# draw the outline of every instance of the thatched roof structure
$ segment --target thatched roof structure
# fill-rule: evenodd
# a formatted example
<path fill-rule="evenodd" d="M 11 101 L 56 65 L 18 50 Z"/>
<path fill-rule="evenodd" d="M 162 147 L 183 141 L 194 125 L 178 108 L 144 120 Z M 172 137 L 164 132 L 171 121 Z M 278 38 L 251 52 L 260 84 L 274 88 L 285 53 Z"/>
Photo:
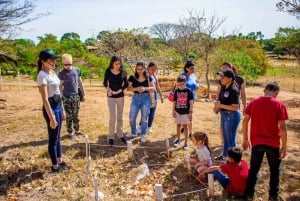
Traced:
<path fill-rule="evenodd" d="M 4 53 L 0 52 L 0 63 L 12 62 L 17 66 L 18 66 L 17 61 Z"/>

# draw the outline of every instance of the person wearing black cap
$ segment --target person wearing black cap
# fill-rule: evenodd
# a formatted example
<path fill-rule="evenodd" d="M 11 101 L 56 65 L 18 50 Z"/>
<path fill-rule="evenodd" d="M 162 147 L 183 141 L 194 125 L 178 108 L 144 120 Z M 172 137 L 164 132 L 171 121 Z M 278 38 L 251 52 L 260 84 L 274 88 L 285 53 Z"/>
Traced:
<path fill-rule="evenodd" d="M 226 69 L 218 73 L 221 77 L 221 88 L 218 101 L 215 102 L 214 111 L 217 114 L 219 111 L 221 114 L 221 127 L 223 138 L 224 143 L 223 150 L 223 154 L 215 158 L 215 160 L 226 160 L 227 156 L 227 151 L 229 147 L 236 147 L 236 136 L 237 128 L 241 119 L 241 115 L 239 111 L 238 112 L 239 106 L 239 91 L 235 83 L 235 73 L 230 69 Z"/>
<path fill-rule="evenodd" d="M 62 161 L 62 154 L 60 140 L 60 135 L 62 122 L 64 118 L 64 112 L 61 101 L 59 85 L 61 84 L 56 74 L 53 70 L 55 67 L 57 57 L 53 51 L 49 49 L 43 49 L 39 54 L 38 67 L 37 74 L 37 81 L 40 93 L 42 98 L 43 104 L 42 112 L 47 124 L 49 140 L 48 148 L 48 152 L 50 156 L 52 164 L 51 171 L 54 173 L 60 172 L 63 168 L 67 167 L 66 163 Z"/>

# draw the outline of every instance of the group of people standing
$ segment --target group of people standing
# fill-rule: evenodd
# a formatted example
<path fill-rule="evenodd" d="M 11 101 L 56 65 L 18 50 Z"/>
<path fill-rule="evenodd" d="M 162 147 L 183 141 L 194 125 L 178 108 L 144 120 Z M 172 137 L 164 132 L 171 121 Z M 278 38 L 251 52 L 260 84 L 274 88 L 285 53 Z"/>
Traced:
<path fill-rule="evenodd" d="M 264 95 L 246 104 L 245 81 L 238 75 L 234 66 L 228 62 L 224 62 L 222 71 L 218 72 L 220 79 L 217 93 L 214 97 L 215 101 L 213 111 L 221 114 L 221 126 L 220 131 L 222 135 L 223 149 L 222 155 L 215 157 L 215 160 L 227 161 L 227 165 L 213 166 L 208 145 L 208 134 L 200 132 L 192 132 L 193 105 L 196 97 L 196 90 L 200 86 L 193 71 L 195 67 L 193 61 L 187 61 L 184 67 L 184 71 L 178 76 L 174 90 L 174 101 L 172 109 L 172 114 L 175 119 L 177 131 L 177 138 L 174 145 L 179 147 L 181 131 L 185 136 L 183 149 L 188 149 L 188 138 L 190 137 L 196 148 L 196 154 L 189 159 L 195 163 L 195 168 L 199 175 L 200 180 L 206 179 L 205 174 L 212 172 L 214 176 L 229 193 L 243 194 L 249 198 L 253 198 L 257 176 L 265 152 L 270 168 L 270 187 L 269 194 L 270 200 L 278 200 L 280 166 L 281 160 L 286 156 L 287 134 L 285 122 L 288 118 L 286 108 L 283 103 L 276 99 L 280 89 L 277 83 L 268 83 L 264 90 Z M 157 64 L 151 61 L 147 66 L 144 62 L 137 62 L 133 75 L 128 78 L 120 57 L 115 55 L 111 58 L 110 63 L 105 72 L 103 84 L 106 88 L 109 113 L 109 130 L 107 138 L 108 145 L 114 145 L 114 138 L 115 130 L 121 142 L 127 144 L 127 138 L 136 137 L 138 133 L 137 124 L 137 116 L 141 111 L 141 117 L 138 123 L 141 129 L 141 143 L 146 142 L 147 133 L 151 132 L 158 99 L 163 103 L 163 97 L 156 74 Z M 52 163 L 51 170 L 54 174 L 66 168 L 71 168 L 62 159 L 62 153 L 60 141 L 60 134 L 63 120 L 66 119 L 67 132 L 72 140 L 81 133 L 79 124 L 78 113 L 80 106 L 80 101 L 84 101 L 85 91 L 82 83 L 80 70 L 73 66 L 72 56 L 68 54 L 62 55 L 62 63 L 64 67 L 57 76 L 53 70 L 55 66 L 57 57 L 51 49 L 45 49 L 39 53 L 37 82 L 43 103 L 42 112 L 47 124 L 49 140 L 48 151 Z M 252 148 L 249 175 L 247 163 L 242 158 L 242 151 L 236 147 L 236 136 L 237 128 L 241 119 L 240 95 L 242 100 L 244 118 L 243 123 L 243 149 Z M 127 136 L 123 136 L 123 123 L 124 93 L 125 89 L 133 92 L 130 105 L 129 121 L 131 131 Z M 248 124 L 251 118 L 250 143 L 248 133 Z M 83 97 L 78 96 L 80 90 Z"/>

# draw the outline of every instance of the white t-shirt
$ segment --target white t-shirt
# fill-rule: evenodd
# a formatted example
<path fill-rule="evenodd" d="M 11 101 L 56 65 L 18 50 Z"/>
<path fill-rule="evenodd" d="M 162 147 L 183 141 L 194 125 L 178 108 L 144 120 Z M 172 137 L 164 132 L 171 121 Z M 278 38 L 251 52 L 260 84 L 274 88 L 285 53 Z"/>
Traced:
<path fill-rule="evenodd" d="M 210 153 L 207 147 L 205 146 L 200 147 L 202 148 L 196 148 L 196 153 L 200 162 L 206 161 L 207 159 L 208 163 L 208 167 L 212 166 L 212 162 Z"/>
<path fill-rule="evenodd" d="M 59 90 L 60 81 L 56 74 L 55 73 L 49 74 L 41 70 L 38 74 L 37 78 L 38 86 L 45 85 L 47 86 L 48 97 L 51 97 L 55 95 L 53 94 L 60 94 L 60 88 Z"/>

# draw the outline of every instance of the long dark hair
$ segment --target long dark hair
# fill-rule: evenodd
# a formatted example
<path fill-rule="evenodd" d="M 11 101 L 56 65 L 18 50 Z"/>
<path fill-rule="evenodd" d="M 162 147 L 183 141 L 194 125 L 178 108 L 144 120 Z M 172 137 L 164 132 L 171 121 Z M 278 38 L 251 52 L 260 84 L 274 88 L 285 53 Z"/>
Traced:
<path fill-rule="evenodd" d="M 117 55 L 113 55 L 111 58 L 110 63 L 107 69 L 105 70 L 107 71 L 114 68 L 113 67 L 114 62 L 119 61 L 121 65 L 120 66 L 120 71 L 122 75 L 122 79 L 123 78 L 127 76 L 127 74 L 124 68 L 123 69 L 123 65 L 121 57 L 120 57 Z"/>
<path fill-rule="evenodd" d="M 42 65 L 43 65 L 41 60 L 39 59 L 38 58 L 37 65 L 37 74 L 41 71 L 42 67 Z"/>
<path fill-rule="evenodd" d="M 206 133 L 202 132 L 196 132 L 193 134 L 193 138 L 194 137 L 196 141 L 201 141 L 199 140 L 203 141 L 203 143 L 207 148 L 209 151 L 210 153 L 211 151 L 209 145 L 208 137 Z"/>
<path fill-rule="evenodd" d="M 142 66 L 144 68 L 144 72 L 143 74 L 147 80 L 148 78 L 148 73 L 147 72 L 145 63 L 142 61 L 140 61 L 136 63 L 135 74 L 134 75 L 136 79 L 139 79 L 139 74 L 137 72 L 137 68 L 138 66 Z"/>
<path fill-rule="evenodd" d="M 194 64 L 192 60 L 187 60 L 184 66 L 184 69 L 183 69 L 186 74 L 188 72 L 187 69 L 188 68 L 192 66 L 194 66 Z"/>
<path fill-rule="evenodd" d="M 232 69 L 235 74 L 238 74 L 237 68 L 231 63 L 229 62 L 225 62 L 221 65 L 223 66 L 223 65 L 227 66 L 231 69 Z"/>

